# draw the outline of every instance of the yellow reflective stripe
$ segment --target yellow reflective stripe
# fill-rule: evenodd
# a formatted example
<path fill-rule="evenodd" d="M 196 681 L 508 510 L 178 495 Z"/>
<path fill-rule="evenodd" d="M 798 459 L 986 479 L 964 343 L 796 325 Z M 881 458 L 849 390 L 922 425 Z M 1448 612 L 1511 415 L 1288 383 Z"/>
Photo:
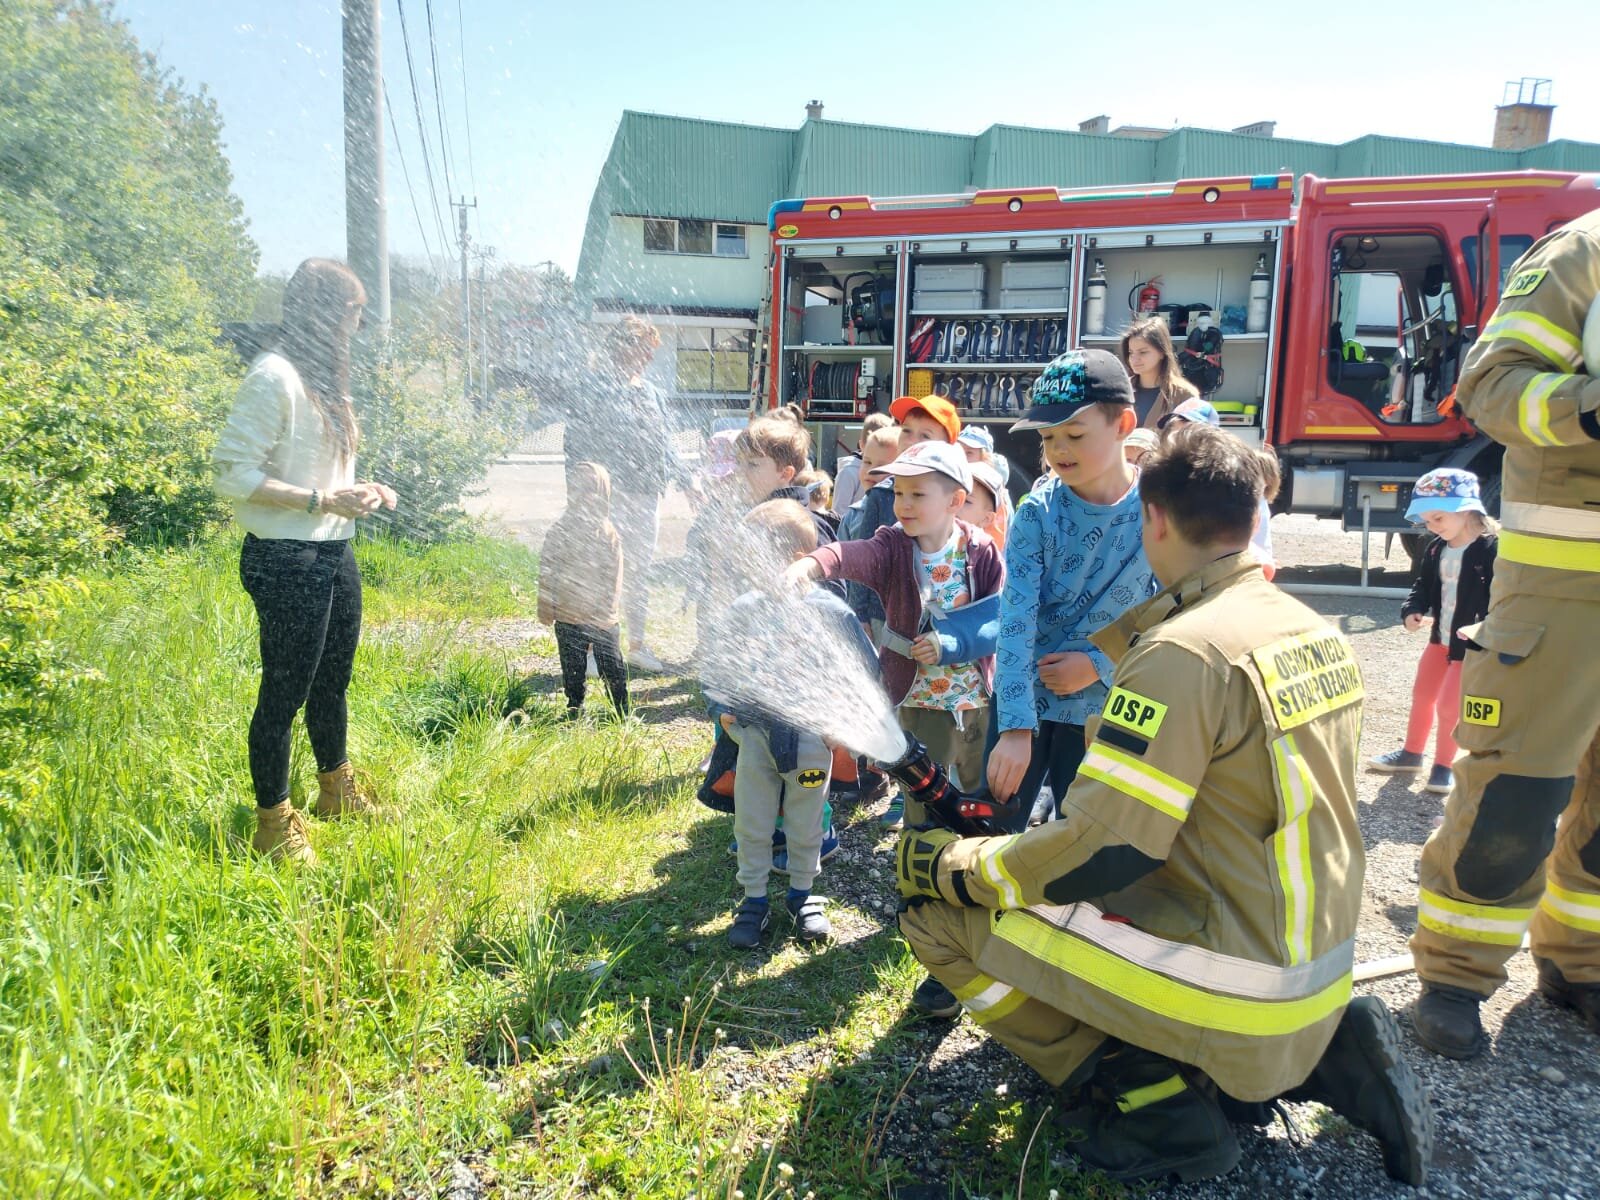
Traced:
<path fill-rule="evenodd" d="M 981 876 L 999 893 L 1002 908 L 1019 908 L 1023 906 L 1021 886 L 1002 861 L 1002 853 L 1014 843 L 1018 834 L 1006 837 L 987 839 L 985 845 L 978 851 L 978 863 Z"/>
<path fill-rule="evenodd" d="M 1073 935 L 1025 916 L 994 921 L 993 933 L 1034 958 L 1159 1017 L 1190 1026 L 1251 1037 L 1282 1036 L 1298 1032 L 1340 1011 L 1349 1001 L 1354 983 L 1348 969 L 1331 984 L 1309 995 L 1290 1000 L 1266 1001 L 1220 995 L 1174 980 Z"/>
<path fill-rule="evenodd" d="M 1187 1088 L 1181 1076 L 1174 1074 L 1165 1080 L 1144 1087 L 1133 1089 L 1118 1096 L 1116 1102 L 1118 1109 L 1126 1114 L 1179 1094 Z"/>
<path fill-rule="evenodd" d="M 1533 916 L 1534 908 L 1516 908 L 1481 905 L 1453 899 L 1425 889 L 1419 889 L 1418 917 L 1420 925 L 1436 933 L 1461 940 L 1488 944 L 1518 946 Z"/>
<path fill-rule="evenodd" d="M 1131 755 L 1098 741 L 1092 744 L 1078 771 L 1154 808 L 1180 822 L 1185 821 L 1196 793 L 1194 788 Z"/>
<path fill-rule="evenodd" d="M 1284 824 L 1271 838 L 1285 904 L 1284 941 L 1289 964 L 1294 965 L 1310 961 L 1315 891 L 1309 842 L 1309 815 L 1315 801 L 1315 783 L 1308 766 L 1300 756 L 1292 735 L 1285 735 L 1271 743 L 1284 811 Z"/>
<path fill-rule="evenodd" d="M 967 984 L 951 989 L 953 995 L 964 1004 L 970 1000 L 979 996 L 988 989 L 1001 984 L 992 977 L 978 972 Z"/>
<path fill-rule="evenodd" d="M 1543 373 L 1535 375 L 1521 393 L 1518 404 L 1518 425 L 1531 443 L 1542 446 L 1554 446 L 1560 443 L 1550 427 L 1549 395 L 1559 384 L 1574 376 L 1552 373 Z"/>
<path fill-rule="evenodd" d="M 977 1023 L 986 1024 L 996 1021 L 1013 1012 L 1028 999 L 1027 995 L 1010 985 L 980 973 L 974 979 L 952 991 Z"/>
<path fill-rule="evenodd" d="M 1570 541 L 1523 533 L 1507 529 L 1500 533 L 1498 555 L 1504 560 L 1525 565 L 1586 572 L 1600 572 L 1600 543 Z"/>
<path fill-rule="evenodd" d="M 1558 922 L 1571 928 L 1588 932 L 1600 932 L 1600 896 L 1572 891 L 1548 882 L 1546 893 L 1540 905 L 1541 911 Z"/>
<path fill-rule="evenodd" d="M 1583 360 L 1580 340 L 1577 336 L 1536 313 L 1525 311 L 1498 314 L 1492 319 L 1482 335 L 1482 341 L 1506 339 L 1518 341 L 1536 350 L 1556 365 L 1570 371 L 1575 370 Z"/>

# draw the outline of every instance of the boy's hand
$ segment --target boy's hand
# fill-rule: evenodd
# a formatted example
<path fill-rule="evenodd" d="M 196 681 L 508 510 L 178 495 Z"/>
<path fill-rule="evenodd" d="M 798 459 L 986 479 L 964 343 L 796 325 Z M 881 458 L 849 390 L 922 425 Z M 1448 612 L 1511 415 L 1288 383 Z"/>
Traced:
<path fill-rule="evenodd" d="M 940 661 L 942 649 L 936 634 L 930 632 L 920 636 L 911 644 L 911 657 L 917 662 L 924 665 L 937 665 Z"/>
<path fill-rule="evenodd" d="M 1068 696 L 1080 691 L 1098 681 L 1099 675 L 1094 663 L 1087 653 L 1070 651 L 1045 654 L 1039 661 L 1039 676 L 1044 685 L 1058 696 Z"/>
<path fill-rule="evenodd" d="M 1032 733 L 1024 729 L 1003 731 L 989 757 L 987 769 L 989 788 L 995 799 L 1003 803 L 1009 801 L 1020 785 L 1030 763 L 1032 752 Z"/>
<path fill-rule="evenodd" d="M 1405 616 L 1403 621 L 1405 629 L 1409 632 L 1415 632 L 1432 624 L 1431 618 L 1421 613 L 1412 613 Z"/>
<path fill-rule="evenodd" d="M 730 713 L 724 713 L 719 716 L 718 721 L 721 728 L 724 732 L 730 734 L 735 722 L 735 717 Z"/>
<path fill-rule="evenodd" d="M 803 557 L 794 561 L 785 569 L 784 578 L 785 584 L 797 591 L 804 591 L 813 582 L 821 577 L 821 565 L 809 557 Z"/>

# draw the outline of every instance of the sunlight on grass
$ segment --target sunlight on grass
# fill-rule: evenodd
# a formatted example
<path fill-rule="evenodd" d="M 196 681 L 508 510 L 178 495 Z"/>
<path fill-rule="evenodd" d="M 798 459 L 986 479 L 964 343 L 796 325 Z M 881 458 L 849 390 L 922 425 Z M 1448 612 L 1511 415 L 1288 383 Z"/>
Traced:
<path fill-rule="evenodd" d="M 879 1153 L 904 1080 L 904 998 L 921 974 L 901 942 L 885 929 L 822 950 L 777 940 L 768 956 L 735 956 L 722 941 L 735 892 L 727 822 L 693 802 L 700 742 L 681 726 L 559 721 L 559 700 L 530 688 L 500 652 L 455 633 L 499 619 L 527 620 L 535 563 L 523 549 L 487 540 L 422 550 L 363 542 L 368 624 L 351 695 L 353 756 L 402 820 L 382 826 L 312 822 L 321 866 L 298 873 L 259 862 L 245 850 L 253 819 L 243 741 L 257 679 L 254 618 L 236 577 L 236 541 L 149 559 L 98 581 L 64 623 L 63 639 L 97 675 L 66 698 L 54 741 L 38 751 L 54 782 L 32 805 L 0 804 L 0 1196 L 349 1196 L 434 1188 L 461 1155 L 531 1196 L 879 1196 L 906 1168 Z M 1019 1117 L 981 1179 L 1005 1182 L 1028 1132 Z M 297 804 L 312 785 L 314 768 L 302 744 L 293 763 Z"/>

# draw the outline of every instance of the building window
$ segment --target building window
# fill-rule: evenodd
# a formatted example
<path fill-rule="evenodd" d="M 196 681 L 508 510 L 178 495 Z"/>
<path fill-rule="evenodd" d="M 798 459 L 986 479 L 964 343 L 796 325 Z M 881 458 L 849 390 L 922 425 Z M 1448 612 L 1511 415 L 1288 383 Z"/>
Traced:
<path fill-rule="evenodd" d="M 680 219 L 645 218 L 643 236 L 644 250 L 651 253 L 731 257 L 749 257 L 746 231 L 744 225 L 697 219 Z"/>
<path fill-rule="evenodd" d="M 748 253 L 744 226 L 718 223 L 716 227 L 715 238 L 715 253 L 720 256 L 747 257 Z"/>
<path fill-rule="evenodd" d="M 678 394 L 703 393 L 734 394 L 748 392 L 751 366 L 752 332 L 748 329 L 702 326 L 682 326 L 677 329 L 676 352 L 676 385 Z"/>
<path fill-rule="evenodd" d="M 647 218 L 644 222 L 644 247 L 647 252 L 664 253 L 676 253 L 676 222 L 670 220 L 652 219 Z"/>
<path fill-rule="evenodd" d="M 712 253 L 713 244 L 711 222 L 703 220 L 679 220 L 678 225 L 678 254 L 708 255 Z"/>

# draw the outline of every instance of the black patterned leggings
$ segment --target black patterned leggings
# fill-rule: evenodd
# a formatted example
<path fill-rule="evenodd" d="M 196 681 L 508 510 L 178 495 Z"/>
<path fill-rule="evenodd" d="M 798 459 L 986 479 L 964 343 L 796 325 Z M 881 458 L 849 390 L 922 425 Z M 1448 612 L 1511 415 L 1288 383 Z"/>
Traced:
<path fill-rule="evenodd" d="M 249 763 L 258 806 L 273 807 L 288 799 L 291 734 L 295 714 L 304 706 L 306 728 L 319 771 L 333 770 L 346 760 L 347 709 L 346 696 L 360 634 L 362 611 L 361 580 L 350 542 L 258 538 L 247 533 L 240 560 L 240 580 L 254 602 L 259 619 L 262 672 L 257 704 L 249 729 Z"/>

